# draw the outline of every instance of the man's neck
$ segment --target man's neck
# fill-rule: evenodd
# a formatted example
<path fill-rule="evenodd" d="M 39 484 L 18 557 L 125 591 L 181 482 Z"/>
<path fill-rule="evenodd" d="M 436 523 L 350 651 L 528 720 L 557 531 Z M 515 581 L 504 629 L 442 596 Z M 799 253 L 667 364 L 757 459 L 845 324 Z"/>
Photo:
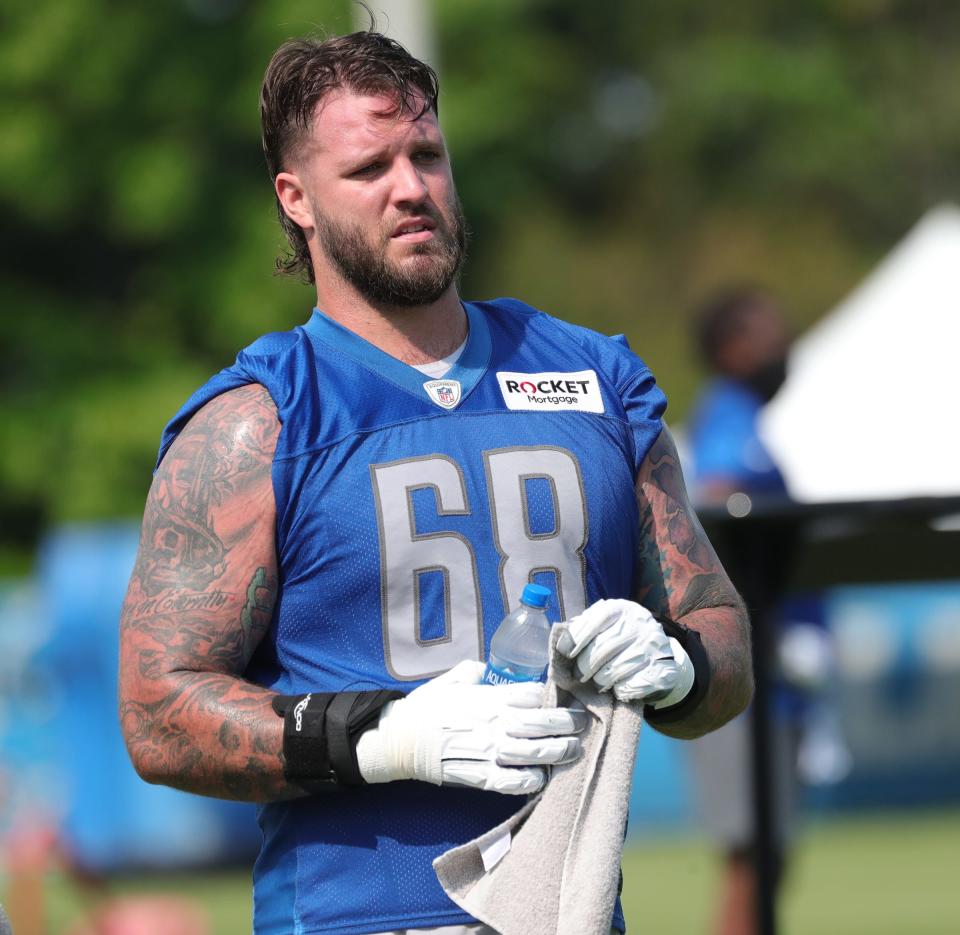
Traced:
<path fill-rule="evenodd" d="M 317 306 L 330 318 L 388 354 L 405 363 L 416 365 L 436 361 L 452 353 L 466 340 L 468 328 L 466 315 L 454 284 L 450 288 L 436 301 L 428 305 L 409 307 L 394 307 L 374 305 L 351 289 L 341 290 L 318 287 Z"/>

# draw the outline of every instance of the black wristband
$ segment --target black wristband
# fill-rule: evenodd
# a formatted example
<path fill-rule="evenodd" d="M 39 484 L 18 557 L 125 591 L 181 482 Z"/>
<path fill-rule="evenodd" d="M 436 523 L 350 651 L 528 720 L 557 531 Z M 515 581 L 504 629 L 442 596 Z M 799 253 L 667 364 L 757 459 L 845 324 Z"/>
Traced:
<path fill-rule="evenodd" d="M 662 708 L 655 708 L 651 705 L 644 706 L 644 719 L 655 726 L 673 724 L 686 718 L 700 703 L 707 694 L 710 681 L 710 663 L 702 642 L 699 632 L 666 618 L 657 618 L 667 636 L 676 639 L 686 652 L 691 661 L 694 671 L 694 682 L 686 696 L 678 703 Z"/>
<path fill-rule="evenodd" d="M 273 710 L 284 719 L 283 755 L 285 779 L 311 793 L 325 792 L 340 786 L 356 786 L 364 784 L 357 761 L 356 746 L 359 736 L 376 721 L 382 708 L 390 701 L 403 697 L 403 693 L 395 690 L 377 690 L 361 692 L 323 693 L 315 692 L 298 696 L 275 696 L 272 702 Z"/>

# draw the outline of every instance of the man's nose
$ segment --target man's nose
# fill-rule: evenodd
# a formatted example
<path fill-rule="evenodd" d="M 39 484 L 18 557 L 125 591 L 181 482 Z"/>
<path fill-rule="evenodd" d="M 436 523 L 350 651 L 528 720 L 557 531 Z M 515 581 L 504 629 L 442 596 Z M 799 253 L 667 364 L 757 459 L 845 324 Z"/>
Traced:
<path fill-rule="evenodd" d="M 408 160 L 400 160 L 395 168 L 393 198 L 396 203 L 403 203 L 418 204 L 424 201 L 428 194 L 428 189 L 420 172 L 416 166 Z"/>

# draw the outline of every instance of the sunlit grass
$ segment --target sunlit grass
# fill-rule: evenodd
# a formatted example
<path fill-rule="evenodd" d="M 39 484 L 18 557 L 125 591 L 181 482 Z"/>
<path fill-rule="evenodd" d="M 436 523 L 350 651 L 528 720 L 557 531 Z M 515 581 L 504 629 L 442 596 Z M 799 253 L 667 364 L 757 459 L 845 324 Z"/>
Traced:
<path fill-rule="evenodd" d="M 960 810 L 849 818 L 811 826 L 800 837 L 779 909 L 780 935 L 946 935 L 960 930 L 960 886 L 955 875 L 960 864 Z M 717 866 L 713 853 L 702 839 L 666 837 L 643 841 L 633 838 L 624 858 L 624 907 L 631 932 L 663 935 L 707 935 L 717 880 Z M 211 935 L 234 935 L 251 931 L 251 874 L 243 870 L 214 874 L 182 874 L 152 878 L 139 877 L 111 882 L 103 893 L 83 889 L 59 875 L 48 879 L 45 935 L 63 935 L 105 896 L 161 891 L 196 900 L 211 920 Z"/>
<path fill-rule="evenodd" d="M 960 931 L 960 886 L 956 874 L 960 863 L 960 811 L 898 814 L 845 819 L 811 826 L 798 839 L 778 910 L 779 932 L 783 935 L 945 935 Z M 633 932 L 653 932 L 664 935 L 708 932 L 718 880 L 716 859 L 704 841 L 672 838 L 633 844 L 624 857 L 624 903 L 627 922 Z"/>

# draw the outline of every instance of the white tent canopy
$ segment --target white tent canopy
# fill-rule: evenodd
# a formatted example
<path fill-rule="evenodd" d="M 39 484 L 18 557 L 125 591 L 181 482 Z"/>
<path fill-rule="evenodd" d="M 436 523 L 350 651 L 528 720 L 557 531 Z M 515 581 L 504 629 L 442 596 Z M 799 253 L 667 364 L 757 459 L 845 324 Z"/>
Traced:
<path fill-rule="evenodd" d="M 805 502 L 883 499 L 960 495 L 960 209 L 945 204 L 930 211 L 855 292 L 795 343 L 791 355 L 789 380 L 762 415 L 761 434 L 784 473 L 793 497 Z"/>

